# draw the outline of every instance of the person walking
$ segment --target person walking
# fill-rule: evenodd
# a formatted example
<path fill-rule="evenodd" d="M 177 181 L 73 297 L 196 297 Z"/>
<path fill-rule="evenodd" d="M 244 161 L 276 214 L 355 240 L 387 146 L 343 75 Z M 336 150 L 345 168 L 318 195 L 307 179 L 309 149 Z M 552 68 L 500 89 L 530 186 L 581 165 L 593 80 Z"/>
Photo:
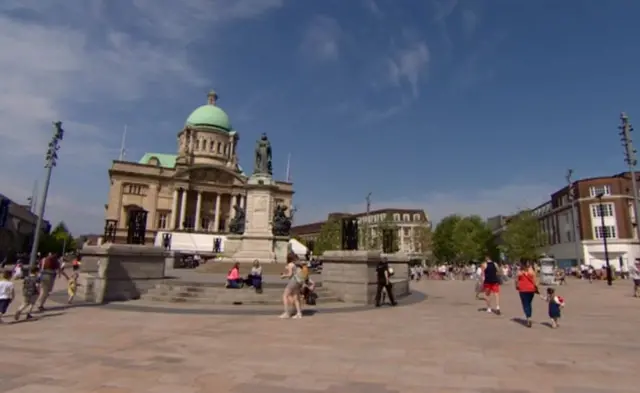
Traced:
<path fill-rule="evenodd" d="M 37 301 L 38 309 L 41 313 L 45 310 L 44 306 L 48 298 L 50 293 L 54 287 L 57 275 L 61 275 L 68 279 L 68 277 L 62 268 L 60 261 L 56 254 L 50 252 L 49 255 L 43 259 L 40 268 L 40 293 Z"/>
<path fill-rule="evenodd" d="M 388 263 L 386 259 L 381 259 L 379 263 L 376 268 L 377 281 L 377 285 L 375 299 L 375 306 L 380 308 L 382 299 L 382 294 L 383 290 L 385 290 L 392 306 L 396 306 L 397 303 L 393 294 L 392 285 L 390 281 L 391 272 Z"/>
<path fill-rule="evenodd" d="M 633 296 L 637 298 L 638 297 L 640 297 L 640 260 L 636 259 L 632 265 L 629 270 L 630 277 L 633 283 Z"/>
<path fill-rule="evenodd" d="M 536 282 L 536 276 L 535 271 L 528 261 L 522 261 L 520 268 L 517 274 L 516 283 L 516 290 L 518 291 L 526 321 L 526 326 L 530 328 L 532 327 L 532 321 L 531 321 L 533 309 L 532 308 L 532 303 L 536 293 L 538 293 L 538 288 Z"/>
<path fill-rule="evenodd" d="M 501 283 L 500 272 L 500 268 L 496 262 L 494 262 L 487 256 L 482 266 L 483 287 L 485 295 L 485 299 L 487 307 L 487 313 L 494 313 L 501 316 L 500 305 L 500 287 Z M 491 300 L 492 294 L 495 299 L 495 310 L 492 309 L 491 304 Z"/>

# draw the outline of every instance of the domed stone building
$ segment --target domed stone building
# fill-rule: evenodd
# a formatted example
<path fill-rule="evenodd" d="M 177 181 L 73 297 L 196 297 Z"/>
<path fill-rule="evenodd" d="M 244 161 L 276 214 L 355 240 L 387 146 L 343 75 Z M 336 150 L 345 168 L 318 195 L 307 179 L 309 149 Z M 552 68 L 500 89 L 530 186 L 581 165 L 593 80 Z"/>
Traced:
<path fill-rule="evenodd" d="M 233 128 L 229 117 L 217 104 L 218 95 L 212 90 L 208 95 L 207 103 L 195 109 L 188 117 L 184 125 L 177 135 L 177 154 L 157 153 L 146 153 L 138 162 L 114 161 L 109 172 L 110 183 L 109 198 L 106 207 L 106 221 L 116 225 L 116 242 L 126 242 L 129 217 L 132 212 L 143 210 L 147 212 L 145 244 L 153 243 L 158 232 L 185 233 L 191 238 L 199 234 L 223 234 L 229 231 L 230 222 L 234 215 L 234 206 L 239 205 L 246 208 L 246 184 L 248 179 L 238 162 L 237 149 L 239 134 Z M 293 192 L 291 183 L 275 181 L 273 205 L 283 205 L 290 209 Z"/>

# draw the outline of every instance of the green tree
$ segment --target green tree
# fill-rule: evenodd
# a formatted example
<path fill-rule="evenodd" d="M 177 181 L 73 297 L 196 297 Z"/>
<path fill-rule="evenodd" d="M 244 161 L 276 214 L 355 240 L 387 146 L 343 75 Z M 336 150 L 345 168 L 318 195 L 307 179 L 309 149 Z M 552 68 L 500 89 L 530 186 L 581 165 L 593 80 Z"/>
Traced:
<path fill-rule="evenodd" d="M 546 239 L 541 232 L 537 218 L 529 211 L 522 211 L 510 218 L 502 235 L 502 242 L 500 249 L 510 261 L 516 261 L 522 259 L 537 260 L 546 249 Z"/>
<path fill-rule="evenodd" d="M 444 262 L 454 261 L 458 254 L 458 248 L 454 241 L 453 236 L 456 225 L 461 219 L 460 215 L 450 215 L 442 219 L 438 224 L 433 232 L 432 241 L 432 253 L 436 260 Z"/>
<path fill-rule="evenodd" d="M 454 227 L 453 232 L 452 239 L 457 251 L 456 256 L 456 261 L 464 263 L 474 260 L 482 260 L 484 256 L 488 253 L 492 240 L 492 234 L 485 222 L 480 216 L 473 215 L 462 218 L 458 221 Z"/>
<path fill-rule="evenodd" d="M 425 257 L 432 253 L 433 232 L 431 230 L 430 226 L 426 225 L 422 225 L 413 228 L 412 236 L 412 240 L 415 247 L 415 251 L 420 254 L 424 255 Z"/>
<path fill-rule="evenodd" d="M 334 250 L 339 250 L 341 247 L 341 221 L 336 219 L 328 219 L 322 226 L 317 239 L 315 242 L 313 251 L 314 255 L 318 256 L 322 255 L 325 251 Z"/>
<path fill-rule="evenodd" d="M 395 223 L 391 214 L 387 213 L 383 220 L 376 225 L 374 231 L 373 241 L 376 246 L 371 248 L 374 249 L 381 250 L 383 247 L 383 235 L 387 230 L 391 231 L 392 235 L 393 248 L 392 248 L 391 252 L 394 253 L 399 251 L 399 227 Z"/>
<path fill-rule="evenodd" d="M 39 249 L 41 253 L 45 253 L 54 252 L 60 254 L 66 252 L 73 251 L 77 249 L 76 241 L 64 222 L 59 222 L 49 234 L 44 234 L 41 238 L 39 245 Z"/>

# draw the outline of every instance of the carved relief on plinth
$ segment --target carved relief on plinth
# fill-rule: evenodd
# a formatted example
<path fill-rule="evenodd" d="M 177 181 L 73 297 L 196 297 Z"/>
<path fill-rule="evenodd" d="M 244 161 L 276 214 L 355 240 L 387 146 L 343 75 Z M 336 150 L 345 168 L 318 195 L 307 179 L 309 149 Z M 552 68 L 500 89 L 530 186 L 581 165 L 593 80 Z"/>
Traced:
<path fill-rule="evenodd" d="M 256 211 L 262 212 L 263 211 L 267 211 L 268 199 L 266 196 L 261 196 L 256 199 L 255 210 Z"/>

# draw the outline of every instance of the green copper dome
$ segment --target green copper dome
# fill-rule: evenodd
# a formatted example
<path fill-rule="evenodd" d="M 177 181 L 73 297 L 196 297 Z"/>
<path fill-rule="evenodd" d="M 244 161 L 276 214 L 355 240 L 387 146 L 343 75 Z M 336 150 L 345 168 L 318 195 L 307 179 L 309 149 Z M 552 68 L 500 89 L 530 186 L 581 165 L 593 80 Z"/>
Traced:
<path fill-rule="evenodd" d="M 216 106 L 217 94 L 212 90 L 208 95 L 208 103 L 197 108 L 190 114 L 186 121 L 186 125 L 197 126 L 209 126 L 223 129 L 230 132 L 232 129 L 228 115 L 223 110 Z"/>

